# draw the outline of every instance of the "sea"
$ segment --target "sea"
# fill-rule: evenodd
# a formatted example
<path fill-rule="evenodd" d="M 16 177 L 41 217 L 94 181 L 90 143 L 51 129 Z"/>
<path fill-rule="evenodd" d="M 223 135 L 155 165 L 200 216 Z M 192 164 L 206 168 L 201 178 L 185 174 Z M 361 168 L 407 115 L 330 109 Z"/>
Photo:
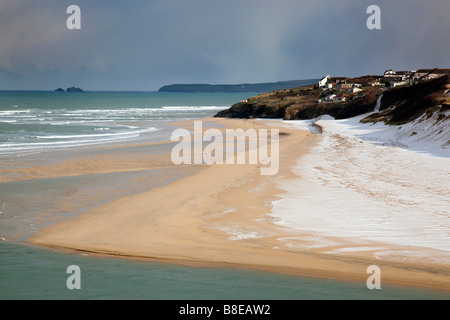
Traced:
<path fill-rule="evenodd" d="M 419 299 L 450 300 L 449 292 L 384 285 L 379 289 L 370 290 L 365 283 L 339 281 L 302 277 L 237 268 L 198 267 L 133 260 L 115 257 L 108 257 L 76 252 L 63 252 L 29 245 L 25 240 L 40 228 L 77 215 L 97 206 L 117 198 L 169 183 L 190 173 L 182 168 L 171 173 L 169 180 L 164 171 L 156 170 L 7 182 L 0 182 L 0 300 L 271 300 L 350 300 L 371 299 L 414 300 Z M 235 103 L 255 95 L 256 93 L 175 93 L 145 92 L 83 92 L 77 93 L 41 91 L 0 91 L 0 166 L 11 161 L 52 161 L 52 156 L 82 154 L 93 147 L 129 143 L 130 147 L 138 142 L 156 142 L 168 139 L 174 127 L 171 123 L 178 120 L 201 119 L 212 116 Z M 68 268 L 75 265 L 79 268 L 80 289 L 69 289 L 68 282 L 71 275 Z M 163 152 L 156 147 L 148 152 Z"/>
<path fill-rule="evenodd" d="M 171 93 L 149 92 L 57 92 L 35 91 L 1 91 L 0 96 L 0 156 L 15 156 L 19 154 L 28 154 L 51 149 L 74 148 L 135 140 L 155 141 L 162 138 L 164 129 L 164 123 L 172 120 L 202 118 L 211 116 L 235 103 L 248 98 L 256 93 Z"/>

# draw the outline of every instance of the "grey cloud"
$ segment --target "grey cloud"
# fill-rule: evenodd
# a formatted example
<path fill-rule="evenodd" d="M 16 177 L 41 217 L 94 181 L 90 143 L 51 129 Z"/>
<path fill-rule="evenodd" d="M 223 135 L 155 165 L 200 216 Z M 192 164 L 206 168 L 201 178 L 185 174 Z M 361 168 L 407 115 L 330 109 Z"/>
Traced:
<path fill-rule="evenodd" d="M 51 89 L 62 81 L 65 86 L 75 81 L 94 90 L 150 90 L 169 83 L 182 82 L 232 83 L 285 80 L 320 77 L 325 74 L 354 75 L 383 72 L 388 67 L 403 69 L 434 66 L 449 67 L 447 32 L 450 28 L 450 23 L 447 14 L 450 4 L 447 0 L 437 0 L 426 2 L 415 0 L 377 1 L 382 9 L 382 30 L 370 31 L 364 26 L 367 16 L 365 9 L 373 2 L 344 0 L 304 1 L 235 0 L 221 1 L 199 0 L 130 1 L 76 0 L 82 11 L 82 30 L 67 30 L 65 23 L 68 16 L 64 11 L 73 1 L 47 0 L 43 1 L 19 0 L 3 0 L 0 4 L 0 86 L 4 88 Z"/>

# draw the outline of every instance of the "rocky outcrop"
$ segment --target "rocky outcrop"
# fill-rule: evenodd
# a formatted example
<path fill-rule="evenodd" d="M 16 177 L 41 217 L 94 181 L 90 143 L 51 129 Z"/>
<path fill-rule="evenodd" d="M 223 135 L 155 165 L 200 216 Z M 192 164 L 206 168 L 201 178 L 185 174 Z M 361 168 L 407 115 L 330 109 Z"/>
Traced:
<path fill-rule="evenodd" d="M 228 109 L 222 111 L 215 115 L 215 117 L 246 118 L 281 118 L 287 120 L 306 119 L 310 119 L 327 114 L 337 119 L 347 118 L 362 114 L 373 110 L 378 96 L 381 90 L 373 87 L 367 88 L 357 94 L 346 94 L 345 101 L 335 102 L 319 102 L 322 98 L 331 92 L 320 90 L 315 86 L 308 86 L 287 90 L 280 90 L 256 96 L 247 100 L 247 102 L 240 102 L 235 104 Z"/>
<path fill-rule="evenodd" d="M 450 77 L 447 75 L 434 79 L 422 81 L 414 85 L 391 88 L 384 92 L 381 101 L 380 108 L 380 112 L 372 114 L 362 120 L 362 122 L 375 122 L 382 121 L 388 124 L 395 124 L 400 125 L 414 120 L 425 114 L 430 115 L 438 110 L 446 110 L 450 104 L 448 94 L 445 93 L 449 84 Z"/>
<path fill-rule="evenodd" d="M 329 115 L 337 119 L 349 118 L 374 111 L 378 97 L 382 95 L 378 111 L 372 113 L 360 121 L 365 122 L 372 122 L 383 121 L 387 124 L 402 124 L 412 121 L 425 114 L 431 117 L 436 110 L 448 110 L 450 103 L 450 76 L 446 75 L 430 80 L 425 80 L 413 85 L 400 86 L 384 90 L 369 86 L 363 87 L 361 91 L 355 94 L 345 93 L 345 99 L 323 102 L 325 97 L 333 93 L 340 95 L 347 91 L 331 91 L 318 89 L 315 85 L 285 90 L 279 90 L 263 94 L 250 98 L 245 102 L 239 102 L 215 115 L 215 117 L 246 118 L 279 118 L 287 120 L 297 120 L 312 119 L 322 115 Z"/>
<path fill-rule="evenodd" d="M 73 86 L 74 87 L 67 88 L 66 92 L 82 92 L 84 91 L 80 88 Z"/>

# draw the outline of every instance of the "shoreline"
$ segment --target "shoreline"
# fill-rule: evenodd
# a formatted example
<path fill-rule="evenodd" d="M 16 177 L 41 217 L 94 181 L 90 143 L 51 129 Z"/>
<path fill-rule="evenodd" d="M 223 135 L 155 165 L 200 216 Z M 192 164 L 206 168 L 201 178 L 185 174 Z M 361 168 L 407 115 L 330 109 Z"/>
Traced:
<path fill-rule="evenodd" d="M 351 270 L 344 273 L 336 273 L 336 271 L 331 269 L 325 270 L 308 267 L 289 267 L 260 264 L 262 265 L 234 262 L 198 260 L 177 258 L 173 259 L 164 257 L 139 255 L 140 254 L 129 254 L 120 252 L 80 249 L 40 244 L 28 241 L 21 244 L 56 252 L 71 254 L 80 254 L 95 258 L 122 259 L 132 261 L 138 261 L 152 263 L 159 263 L 169 265 L 177 265 L 185 267 L 190 267 L 223 269 L 242 270 L 260 272 L 305 278 L 326 280 L 344 283 L 358 284 L 365 288 L 367 279 L 371 274 L 365 272 L 364 266 L 369 266 L 371 262 L 380 264 L 379 260 L 373 261 L 370 259 L 353 259 L 354 257 L 344 257 L 326 256 L 321 254 L 307 253 L 303 253 L 303 258 L 310 259 L 311 257 L 320 264 L 328 262 L 331 263 L 340 262 L 345 263 L 346 259 L 352 266 L 356 261 L 361 267 L 360 272 L 355 273 Z M 394 261 L 387 261 L 387 263 L 382 262 L 383 268 L 388 267 L 390 272 L 396 272 L 400 270 L 412 269 L 412 270 L 393 276 L 385 277 L 381 276 L 381 290 L 386 286 L 406 289 L 429 290 L 438 293 L 448 294 L 450 291 L 448 284 L 440 284 L 440 277 L 445 276 L 447 271 L 442 272 L 439 267 L 434 269 L 433 265 L 427 264 L 397 263 Z M 431 273 L 443 273 L 435 278 L 419 279 L 416 277 L 421 274 L 428 275 Z"/>
<path fill-rule="evenodd" d="M 277 176 L 260 176 L 257 167 L 249 165 L 214 165 L 206 167 L 193 175 L 187 176 L 164 187 L 150 190 L 143 193 L 119 199 L 65 222 L 41 230 L 27 241 L 31 244 L 56 249 L 71 250 L 131 258 L 164 261 L 170 263 L 195 263 L 201 265 L 235 266 L 287 274 L 359 282 L 364 286 L 368 276 L 366 269 L 369 265 L 378 264 L 383 267 L 382 282 L 398 285 L 450 291 L 450 282 L 446 276 L 450 270 L 448 266 L 374 259 L 368 253 L 356 255 L 328 255 L 308 250 L 291 249 L 278 240 L 283 237 L 298 236 L 299 232 L 283 226 L 276 225 L 270 215 L 272 202 L 280 198 L 281 190 L 274 186 L 276 177 L 292 175 L 291 167 L 317 143 L 320 137 L 299 129 L 289 129 L 280 125 L 280 131 L 290 135 L 280 135 L 280 171 Z M 267 125 L 259 121 L 244 120 L 217 119 L 208 119 L 229 128 L 263 128 Z"/>

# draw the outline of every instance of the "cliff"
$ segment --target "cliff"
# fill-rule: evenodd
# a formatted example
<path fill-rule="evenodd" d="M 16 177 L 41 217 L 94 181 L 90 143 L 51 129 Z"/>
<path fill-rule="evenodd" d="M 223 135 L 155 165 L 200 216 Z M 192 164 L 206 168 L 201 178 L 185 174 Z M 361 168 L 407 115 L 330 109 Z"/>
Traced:
<path fill-rule="evenodd" d="M 285 90 L 279 90 L 259 95 L 248 99 L 247 102 L 240 102 L 235 104 L 228 109 L 222 111 L 215 115 L 215 117 L 248 118 L 281 118 L 286 120 L 305 119 L 311 119 L 321 115 L 327 114 L 337 119 L 347 118 L 362 114 L 373 110 L 377 100 L 377 96 L 382 93 L 380 89 L 373 87 L 368 87 L 357 93 L 342 93 L 335 90 L 331 91 L 326 91 L 318 89 L 316 85 L 311 85 Z M 325 101 L 326 97 L 335 93 L 342 96 L 335 100 Z"/>
<path fill-rule="evenodd" d="M 73 86 L 74 87 L 67 88 L 66 92 L 82 92 L 84 91 L 80 88 Z"/>
<path fill-rule="evenodd" d="M 383 94 L 380 105 L 380 111 L 372 114 L 360 121 L 363 122 L 377 122 L 382 121 L 387 124 L 396 125 L 400 125 L 414 120 L 425 114 L 430 118 L 434 112 L 443 112 L 450 109 L 450 99 L 447 92 L 450 86 L 450 77 L 447 75 L 434 79 L 422 81 L 414 85 L 408 86 L 402 86 L 388 89 Z"/>
<path fill-rule="evenodd" d="M 375 122 L 382 121 L 388 124 L 400 124 L 412 121 L 425 114 L 431 115 L 435 112 L 442 112 L 450 108 L 450 100 L 448 92 L 449 86 L 449 74 L 435 79 L 425 80 L 413 85 L 400 86 L 383 90 L 379 88 L 370 86 L 363 86 L 359 92 L 351 93 L 347 90 L 326 90 L 318 89 L 316 85 L 305 86 L 286 90 L 278 90 L 258 95 L 249 99 L 245 102 L 236 103 L 229 108 L 218 113 L 214 117 L 247 118 L 279 118 L 287 120 L 299 120 L 312 119 L 322 115 L 329 115 L 337 119 L 349 118 L 374 111 L 378 97 L 382 94 L 379 112 L 374 112 L 360 121 L 363 122 Z M 328 98 L 333 95 L 333 99 Z"/>
<path fill-rule="evenodd" d="M 177 84 L 169 85 L 161 87 L 158 91 L 161 92 L 257 92 L 255 93 L 286 89 L 318 83 L 318 79 L 308 79 L 306 80 L 299 80 L 285 81 L 269 83 L 237 84 L 233 85 L 229 84 L 221 84 L 217 85 L 205 84 Z"/>

